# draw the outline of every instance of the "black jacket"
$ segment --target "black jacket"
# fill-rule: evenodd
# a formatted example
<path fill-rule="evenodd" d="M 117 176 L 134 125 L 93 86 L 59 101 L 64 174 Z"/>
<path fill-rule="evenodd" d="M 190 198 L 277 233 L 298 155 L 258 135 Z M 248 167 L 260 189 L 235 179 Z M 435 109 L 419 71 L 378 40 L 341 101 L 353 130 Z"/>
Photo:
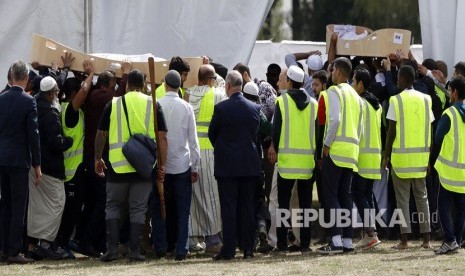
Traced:
<path fill-rule="evenodd" d="M 59 111 L 45 98 L 43 92 L 36 95 L 38 114 L 39 132 L 40 138 L 41 160 L 41 169 L 43 173 L 56 178 L 65 179 L 64 157 L 63 152 L 72 146 L 72 139 L 68 137 L 63 137 Z"/>
<path fill-rule="evenodd" d="M 5 166 L 28 169 L 32 166 L 36 166 L 40 165 L 40 151 L 38 130 L 37 123 L 37 108 L 35 99 L 27 94 L 20 86 L 14 86 L 0 94 L 0 166 Z"/>

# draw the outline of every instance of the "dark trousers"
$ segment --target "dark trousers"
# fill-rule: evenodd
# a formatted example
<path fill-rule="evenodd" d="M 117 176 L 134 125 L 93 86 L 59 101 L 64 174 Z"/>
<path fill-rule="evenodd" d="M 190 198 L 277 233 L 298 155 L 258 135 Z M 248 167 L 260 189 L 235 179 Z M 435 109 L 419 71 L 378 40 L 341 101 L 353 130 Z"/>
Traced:
<path fill-rule="evenodd" d="M 256 184 L 255 195 L 255 215 L 257 222 L 257 228 L 261 227 L 265 227 L 265 229 L 267 225 L 265 221 L 270 220 L 270 216 L 264 187 L 264 180 L 263 173 L 261 173 Z"/>
<path fill-rule="evenodd" d="M 375 226 L 374 217 L 375 212 L 373 192 L 373 188 L 374 180 L 365 178 L 361 176 L 357 173 L 354 173 L 352 181 L 351 188 L 353 200 L 356 206 L 363 223 L 363 227 L 366 232 L 375 230 Z M 353 218 L 354 220 L 357 218 Z M 373 214 L 373 216 L 370 215 Z"/>
<path fill-rule="evenodd" d="M 295 182 L 297 182 L 297 187 L 299 202 L 299 209 L 310 209 L 312 206 L 312 196 L 313 182 L 310 181 L 310 179 L 305 180 L 285 179 L 281 177 L 278 172 L 277 184 L 278 192 L 278 202 L 279 208 L 285 210 L 289 210 L 292 191 Z M 285 250 L 287 247 L 287 237 L 288 229 L 282 225 L 276 229 L 277 233 L 277 246 L 279 250 Z M 310 246 L 311 232 L 311 227 L 309 224 L 306 228 L 304 224 L 304 227 L 300 227 L 300 244 L 301 248 L 307 248 Z"/>
<path fill-rule="evenodd" d="M 23 237 L 25 225 L 26 208 L 28 199 L 28 169 L 23 168 L 5 167 L 0 167 L 1 202 L 0 220 L 1 242 L 3 254 L 10 256 L 14 256 L 18 255 L 23 247 Z"/>
<path fill-rule="evenodd" d="M 74 176 L 71 180 L 64 183 L 65 188 L 66 200 L 65 206 L 59 230 L 56 238 L 57 244 L 63 248 L 67 248 L 72 234 L 73 234 L 75 228 L 78 223 L 80 218 L 83 205 L 83 185 L 86 185 L 86 175 L 85 168 L 83 163 L 77 168 Z"/>
<path fill-rule="evenodd" d="M 222 225 L 223 243 L 221 254 L 230 257 L 235 257 L 236 241 L 239 241 L 239 247 L 245 251 L 252 251 L 254 246 L 255 228 L 256 226 L 254 200 L 256 184 L 258 180 L 257 177 L 217 177 L 218 189 L 220 200 Z"/>
<path fill-rule="evenodd" d="M 331 209 L 334 214 L 339 210 L 343 209 L 348 210 L 351 214 L 353 206 L 351 191 L 351 185 L 353 172 L 352 169 L 339 167 L 332 161 L 330 157 L 325 156 L 323 157 L 322 172 L 321 176 L 322 178 L 322 190 L 325 208 L 325 213 L 331 214 Z M 338 235 L 342 235 L 343 238 L 352 238 L 352 231 L 353 233 L 352 225 L 343 228 L 336 226 L 339 218 L 335 217 L 334 221 L 337 222 L 328 230 L 331 237 Z"/>
<path fill-rule="evenodd" d="M 178 174 L 166 174 L 164 182 L 164 190 L 166 213 L 166 222 L 164 223 L 161 218 L 160 207 L 160 202 L 158 190 L 155 184 L 152 193 L 152 237 L 155 248 L 157 252 L 161 252 L 172 251 L 176 247 L 176 255 L 187 255 L 189 247 L 189 221 L 192 192 L 191 169 L 188 169 L 186 172 Z"/>
<path fill-rule="evenodd" d="M 439 214 L 440 223 L 444 237 L 444 242 L 451 242 L 455 240 L 460 244 L 462 238 L 462 234 L 465 229 L 465 194 L 457 193 L 446 190 L 442 185 L 440 185 L 438 198 L 437 202 Z M 455 211 L 455 216 L 451 217 L 451 210 Z"/>
<path fill-rule="evenodd" d="M 92 246 L 100 252 L 106 252 L 106 226 L 105 219 L 106 197 L 106 178 L 102 178 L 95 174 L 94 169 L 94 164 L 90 161 L 85 163 L 85 181 L 82 192 L 84 206 L 81 215 L 78 225 L 76 227 L 76 237 L 80 242 L 80 246 Z"/>

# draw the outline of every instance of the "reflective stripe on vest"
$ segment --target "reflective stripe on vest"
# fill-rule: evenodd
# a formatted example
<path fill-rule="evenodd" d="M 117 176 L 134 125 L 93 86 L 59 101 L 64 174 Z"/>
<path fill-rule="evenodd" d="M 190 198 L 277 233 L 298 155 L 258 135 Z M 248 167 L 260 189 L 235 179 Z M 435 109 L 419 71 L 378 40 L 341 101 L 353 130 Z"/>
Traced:
<path fill-rule="evenodd" d="M 83 161 L 84 139 L 84 115 L 81 109 L 79 109 L 78 114 L 78 121 L 76 125 L 72 128 L 68 128 L 66 125 L 66 121 L 65 116 L 68 107 L 74 108 L 67 102 L 61 104 L 62 107 L 61 120 L 63 132 L 64 136 L 73 138 L 73 143 L 71 147 L 63 153 L 64 157 L 65 177 L 65 182 L 69 181 L 73 178 L 78 167 Z"/>
<path fill-rule="evenodd" d="M 316 145 L 315 128 L 315 123 L 317 112 L 317 102 L 307 94 L 305 94 L 310 102 L 308 106 L 303 110 L 298 109 L 294 101 L 288 94 L 286 94 L 277 98 L 282 116 L 282 123 L 281 132 L 278 150 L 278 171 L 281 177 L 285 179 L 311 179 L 315 165 L 314 154 Z"/>
<path fill-rule="evenodd" d="M 465 193 L 465 124 L 461 119 L 458 110 L 454 107 L 450 107 L 445 111 L 443 116 L 449 116 L 451 124 L 449 132 L 444 137 L 439 156 L 435 164 L 435 167 L 438 173 L 441 184 L 446 190 L 458 193 Z"/>
<path fill-rule="evenodd" d="M 442 88 L 437 85 L 435 85 L 435 91 L 439 98 L 440 98 L 442 108 L 444 111 L 445 105 L 447 102 L 447 100 L 445 92 Z"/>
<path fill-rule="evenodd" d="M 364 121 L 364 129 L 362 137 L 360 141 L 360 147 L 358 161 L 358 174 L 363 177 L 369 179 L 381 179 L 381 121 L 382 107 L 376 110 L 362 97 Z"/>
<path fill-rule="evenodd" d="M 214 149 L 208 137 L 208 128 L 213 115 L 215 102 L 214 95 L 214 89 L 210 88 L 201 99 L 200 107 L 198 115 L 196 122 L 197 130 L 197 137 L 198 135 L 200 149 Z"/>
<path fill-rule="evenodd" d="M 330 147 L 330 157 L 335 164 L 340 167 L 351 168 L 356 172 L 358 171 L 359 139 L 362 129 L 362 102 L 359 96 L 348 83 L 343 83 L 332 87 L 339 97 L 341 109 L 340 116 L 340 123 L 335 138 Z M 329 100 L 325 102 L 326 104 L 326 124 L 325 137 L 326 135 L 326 131 L 329 124 L 329 116 L 330 104 Z"/>
<path fill-rule="evenodd" d="M 391 98 L 390 104 L 394 105 L 396 116 L 396 136 L 393 145 L 391 159 L 392 166 L 397 176 L 402 179 L 411 178 L 422 178 L 426 176 L 428 162 L 430 150 L 431 126 L 429 122 L 431 107 L 431 102 L 429 96 L 423 94 L 417 91 L 405 91 Z"/>
<path fill-rule="evenodd" d="M 122 97 L 118 97 L 112 99 L 112 108 L 110 118 L 109 141 L 109 160 L 115 173 L 131 173 L 136 171 L 129 163 L 122 152 L 122 148 L 128 140 L 130 136 L 126 121 L 126 117 L 122 105 Z M 132 134 L 140 133 L 144 133 L 154 139 L 155 139 L 152 111 L 152 100 L 150 97 L 138 92 L 129 92 L 124 96 L 126 102 L 130 126 Z"/>

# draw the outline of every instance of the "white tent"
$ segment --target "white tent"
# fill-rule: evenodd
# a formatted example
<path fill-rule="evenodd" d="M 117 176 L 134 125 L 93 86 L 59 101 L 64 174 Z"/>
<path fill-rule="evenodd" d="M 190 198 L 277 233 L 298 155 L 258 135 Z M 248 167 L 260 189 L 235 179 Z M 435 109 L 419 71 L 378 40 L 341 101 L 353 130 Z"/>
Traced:
<path fill-rule="evenodd" d="M 232 1 L 186 0 L 167 1 L 163 0 L 114 0 L 110 1 L 100 0 L 24 0 L 20 1 L 0 1 L 0 17 L 2 21 L 0 28 L 0 79 L 3 75 L 6 83 L 6 72 L 11 63 L 18 59 L 29 61 L 32 33 L 38 33 L 78 50 L 90 53 L 95 52 L 102 52 L 124 54 L 137 54 L 152 53 L 156 56 L 167 58 L 175 55 L 186 56 L 196 56 L 207 55 L 229 67 L 233 66 L 238 61 L 248 61 L 258 33 L 266 15 L 271 7 L 273 0 L 236 0 Z"/>
<path fill-rule="evenodd" d="M 442 1 L 432 0 L 419 0 L 421 31 L 423 47 L 423 57 L 428 58 L 439 59 L 443 60 L 448 64 L 449 72 L 453 72 L 453 66 L 459 61 L 465 61 L 465 52 L 464 48 L 465 44 L 465 1 L 461 0 L 446 0 Z"/>

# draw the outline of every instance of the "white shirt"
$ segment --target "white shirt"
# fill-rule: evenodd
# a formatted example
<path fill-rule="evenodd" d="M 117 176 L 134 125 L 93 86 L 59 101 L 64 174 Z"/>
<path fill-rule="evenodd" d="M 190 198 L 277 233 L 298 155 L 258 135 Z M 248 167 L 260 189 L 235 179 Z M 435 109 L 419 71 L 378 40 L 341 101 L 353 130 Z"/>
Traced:
<path fill-rule="evenodd" d="M 393 121 L 397 121 L 395 110 L 393 105 L 389 105 L 389 106 L 386 117 L 389 120 Z M 430 123 L 434 122 L 435 118 L 433 113 L 430 108 L 429 112 L 430 116 L 429 117 L 429 123 Z M 415 91 L 414 89 L 406 89 L 402 92 L 410 92 Z M 416 91 L 419 93 L 422 93 L 420 92 Z"/>
<path fill-rule="evenodd" d="M 159 101 L 163 111 L 168 131 L 167 134 L 168 146 L 168 150 L 166 166 L 166 174 L 178 174 L 186 172 L 190 166 L 193 172 L 199 172 L 200 155 L 199 142 L 197 136 L 195 118 L 194 112 L 191 106 L 186 102 L 180 98 L 176 92 L 167 91 L 164 97 L 162 97 Z"/>

